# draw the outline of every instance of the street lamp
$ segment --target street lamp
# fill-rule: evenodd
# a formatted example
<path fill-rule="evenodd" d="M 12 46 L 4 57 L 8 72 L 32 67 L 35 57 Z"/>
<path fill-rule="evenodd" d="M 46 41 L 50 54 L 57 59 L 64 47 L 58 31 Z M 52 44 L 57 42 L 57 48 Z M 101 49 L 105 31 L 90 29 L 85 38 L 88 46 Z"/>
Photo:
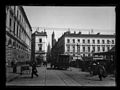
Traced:
<path fill-rule="evenodd" d="M 78 58 L 78 57 L 79 52 L 78 54 L 78 48 L 79 46 L 77 42 L 77 67 L 79 67 Z"/>

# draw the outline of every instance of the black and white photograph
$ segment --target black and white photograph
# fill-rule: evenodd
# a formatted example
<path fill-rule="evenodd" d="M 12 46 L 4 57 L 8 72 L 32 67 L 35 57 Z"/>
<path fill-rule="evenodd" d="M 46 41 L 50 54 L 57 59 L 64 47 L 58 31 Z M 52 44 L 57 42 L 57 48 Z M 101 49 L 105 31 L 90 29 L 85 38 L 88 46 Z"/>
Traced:
<path fill-rule="evenodd" d="M 5 82 L 6 86 L 64 86 L 75 86 L 79 87 L 84 86 L 94 86 L 92 87 L 101 86 L 109 86 L 116 87 L 116 57 L 115 53 L 116 43 L 116 15 L 115 6 L 39 6 L 15 5 L 6 5 L 5 9 L 5 13 L 6 17 L 5 20 L 5 33 L 6 31 L 5 38 L 6 38 L 5 43 L 5 56 L 6 54 L 5 62 L 6 80 Z"/>

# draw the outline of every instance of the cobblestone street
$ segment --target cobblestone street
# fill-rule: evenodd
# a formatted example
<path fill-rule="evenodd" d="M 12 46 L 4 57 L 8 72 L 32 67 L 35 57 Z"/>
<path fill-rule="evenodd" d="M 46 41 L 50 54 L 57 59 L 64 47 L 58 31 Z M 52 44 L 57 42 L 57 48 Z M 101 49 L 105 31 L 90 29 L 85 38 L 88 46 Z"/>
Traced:
<path fill-rule="evenodd" d="M 58 70 L 50 69 L 48 65 L 47 69 L 46 67 L 39 67 L 37 68 L 38 70 L 39 77 L 34 76 L 34 79 L 33 77 L 32 79 L 30 74 L 26 74 L 20 75 L 15 79 L 11 81 L 6 83 L 6 86 L 115 86 L 115 78 L 111 76 L 109 76 L 103 79 L 103 81 L 99 81 L 99 80 L 98 76 L 90 76 L 88 72 L 83 72 L 79 70 L 81 69 L 75 68 L 71 68 L 71 71 L 70 69 L 66 70 Z"/>

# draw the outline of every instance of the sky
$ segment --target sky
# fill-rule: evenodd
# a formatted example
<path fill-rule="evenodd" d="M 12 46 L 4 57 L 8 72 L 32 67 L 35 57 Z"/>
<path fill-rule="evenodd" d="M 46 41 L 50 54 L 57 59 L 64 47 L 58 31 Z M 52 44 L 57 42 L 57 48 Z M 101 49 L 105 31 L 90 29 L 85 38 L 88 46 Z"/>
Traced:
<path fill-rule="evenodd" d="M 36 27 L 40 27 L 39 30 L 39 31 L 43 31 L 45 27 L 48 37 L 47 35 L 48 42 L 49 42 L 51 46 L 51 36 L 53 31 L 54 31 L 56 40 L 66 31 L 68 31 L 68 29 L 72 32 L 77 31 L 75 32 L 81 31 L 82 33 L 86 33 L 86 34 L 90 32 L 90 30 L 93 30 L 93 33 L 101 32 L 99 33 L 104 34 L 111 34 L 115 33 L 115 13 L 115 7 L 113 6 L 106 7 L 104 6 L 89 7 L 81 6 L 82 7 L 78 6 L 23 6 L 24 9 L 31 26 L 33 27 L 33 33 L 36 29 Z"/>

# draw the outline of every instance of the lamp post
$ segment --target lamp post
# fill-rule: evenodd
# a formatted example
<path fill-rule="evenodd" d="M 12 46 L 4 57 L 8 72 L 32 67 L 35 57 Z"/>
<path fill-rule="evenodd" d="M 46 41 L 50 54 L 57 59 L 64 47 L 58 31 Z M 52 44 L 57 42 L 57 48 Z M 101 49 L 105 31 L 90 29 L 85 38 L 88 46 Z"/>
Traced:
<path fill-rule="evenodd" d="M 78 46 L 79 46 L 77 42 L 77 67 L 79 67 L 78 58 L 78 53 L 79 55 L 78 50 Z"/>

